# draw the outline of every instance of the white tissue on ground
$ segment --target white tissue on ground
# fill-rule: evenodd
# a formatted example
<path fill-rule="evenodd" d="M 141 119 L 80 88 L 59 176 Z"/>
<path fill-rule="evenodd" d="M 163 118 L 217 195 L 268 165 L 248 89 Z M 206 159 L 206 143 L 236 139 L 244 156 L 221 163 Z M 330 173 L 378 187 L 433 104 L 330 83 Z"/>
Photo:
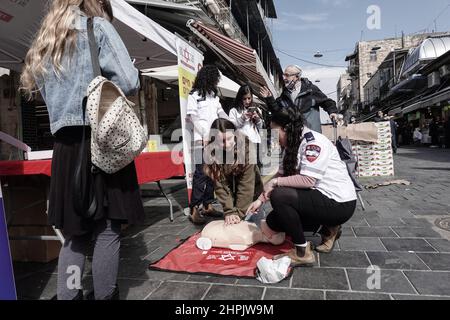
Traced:
<path fill-rule="evenodd" d="M 289 269 L 291 263 L 291 259 L 285 255 L 285 257 L 275 260 L 268 259 L 263 256 L 257 263 L 258 270 L 257 279 L 258 280 L 263 283 L 267 283 L 271 284 L 280 282 L 287 277 Z"/>

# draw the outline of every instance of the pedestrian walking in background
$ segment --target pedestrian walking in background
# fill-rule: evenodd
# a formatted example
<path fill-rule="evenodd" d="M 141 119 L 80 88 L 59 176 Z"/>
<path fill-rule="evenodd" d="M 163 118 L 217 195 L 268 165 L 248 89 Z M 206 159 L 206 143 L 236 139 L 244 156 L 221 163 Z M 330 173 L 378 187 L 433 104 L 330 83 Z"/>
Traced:
<path fill-rule="evenodd" d="M 420 128 L 416 128 L 413 134 L 413 137 L 414 145 L 419 146 L 417 145 L 421 145 L 422 140 L 423 136 L 420 130 Z"/>

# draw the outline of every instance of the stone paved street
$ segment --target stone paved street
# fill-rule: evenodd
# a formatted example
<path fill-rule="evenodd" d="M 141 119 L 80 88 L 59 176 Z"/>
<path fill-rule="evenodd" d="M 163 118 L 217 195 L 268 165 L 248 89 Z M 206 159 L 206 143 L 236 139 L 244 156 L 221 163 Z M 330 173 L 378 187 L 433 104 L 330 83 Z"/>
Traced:
<path fill-rule="evenodd" d="M 396 156 L 396 179 L 405 179 L 411 182 L 410 186 L 395 185 L 362 192 L 367 209 L 363 212 L 359 204 L 353 219 L 344 226 L 343 234 L 332 254 L 320 254 L 316 267 L 296 269 L 291 277 L 276 285 L 264 285 L 255 280 L 170 273 L 148 270 L 148 265 L 164 256 L 181 240 L 196 232 L 197 228 L 191 225 L 180 209 L 187 206 L 187 198 L 183 180 L 171 180 L 163 184 L 172 191 L 170 196 L 178 205 L 175 222 L 171 223 L 168 218 L 168 206 L 164 198 L 149 197 L 154 193 L 155 186 L 148 186 L 143 194 L 147 215 L 145 226 L 126 229 L 122 243 L 119 286 L 121 299 L 222 299 L 231 300 L 248 299 L 252 300 L 271 299 L 328 299 L 450 299 L 450 233 L 435 226 L 436 219 L 450 216 L 450 150 L 402 148 Z M 16 263 L 15 268 L 18 293 L 21 299 L 51 299 L 56 293 L 56 262 L 48 264 L 34 264 Z M 367 285 L 367 269 L 371 264 L 381 268 L 381 289 L 370 290 Z M 395 179 L 391 177 L 360 180 L 366 185 Z M 88 261 L 84 289 L 88 292 L 92 285 Z"/>

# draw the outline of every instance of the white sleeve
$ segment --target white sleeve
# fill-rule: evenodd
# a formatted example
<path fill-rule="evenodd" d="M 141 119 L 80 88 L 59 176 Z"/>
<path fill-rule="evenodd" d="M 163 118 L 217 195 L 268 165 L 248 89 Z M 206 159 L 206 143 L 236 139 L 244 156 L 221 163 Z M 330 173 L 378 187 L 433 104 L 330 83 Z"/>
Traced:
<path fill-rule="evenodd" d="M 225 111 L 224 110 L 220 102 L 219 98 L 218 97 L 216 101 L 217 105 L 217 115 L 220 119 L 221 118 L 229 120 L 229 118 Z"/>
<path fill-rule="evenodd" d="M 239 114 L 239 113 L 236 108 L 232 108 L 230 111 L 229 118 L 232 123 L 236 126 L 236 129 L 239 129 L 243 127 L 245 123 L 245 122 Z"/>
<path fill-rule="evenodd" d="M 203 128 L 199 125 L 198 103 L 194 96 L 189 94 L 188 98 L 187 113 L 187 117 L 189 117 L 191 122 L 194 127 L 196 132 L 198 132 L 203 138 L 204 136 L 204 132 Z"/>
<path fill-rule="evenodd" d="M 188 96 L 187 111 L 187 115 L 197 115 L 198 109 L 198 104 L 194 96 L 192 94 Z"/>
<path fill-rule="evenodd" d="M 329 165 L 330 160 L 332 153 L 329 146 L 326 145 L 315 140 L 308 143 L 300 148 L 301 150 L 301 157 L 300 174 L 314 178 L 318 180 L 322 180 Z"/>

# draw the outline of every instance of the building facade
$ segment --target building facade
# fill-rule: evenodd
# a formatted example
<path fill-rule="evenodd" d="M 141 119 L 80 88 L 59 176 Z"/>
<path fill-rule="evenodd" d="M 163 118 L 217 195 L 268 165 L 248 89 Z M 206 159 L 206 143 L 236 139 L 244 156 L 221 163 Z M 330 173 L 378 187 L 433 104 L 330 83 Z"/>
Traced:
<path fill-rule="evenodd" d="M 346 110 L 348 110 L 351 90 L 351 79 L 349 73 L 344 73 L 346 74 L 341 75 L 339 80 L 337 84 L 337 105 L 338 109 L 340 112 Z"/>
<path fill-rule="evenodd" d="M 348 64 L 348 72 L 352 80 L 350 97 L 351 101 L 349 107 L 354 113 L 368 113 L 373 105 L 379 104 L 381 86 L 380 82 L 385 83 L 385 75 L 379 71 L 380 65 L 394 52 L 407 50 L 417 47 L 421 42 L 427 38 L 441 34 L 433 33 L 435 34 L 419 34 L 379 40 L 367 41 L 358 42 L 355 47 L 355 51 L 346 57 Z"/>

